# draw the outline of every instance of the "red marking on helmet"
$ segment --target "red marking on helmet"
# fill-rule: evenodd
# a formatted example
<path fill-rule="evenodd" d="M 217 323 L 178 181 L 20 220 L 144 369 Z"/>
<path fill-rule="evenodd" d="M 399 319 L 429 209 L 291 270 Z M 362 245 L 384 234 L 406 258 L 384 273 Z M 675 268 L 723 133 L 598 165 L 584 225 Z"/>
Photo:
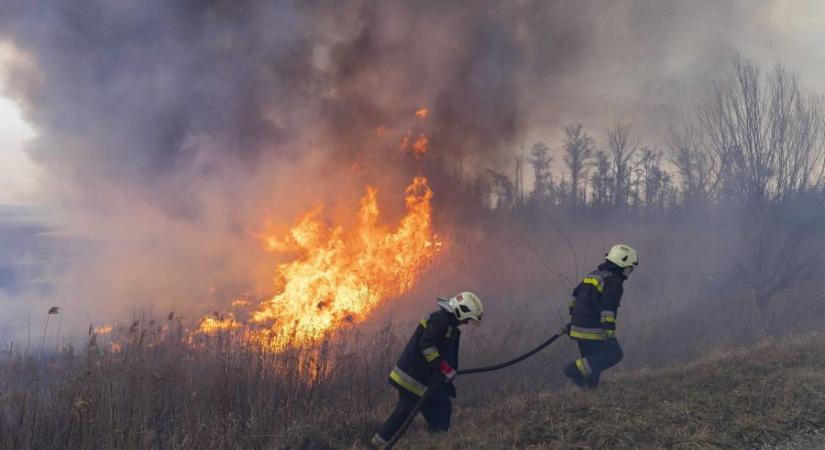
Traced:
<path fill-rule="evenodd" d="M 456 296 L 456 298 L 459 302 L 463 301 L 463 298 L 461 294 L 460 294 Z"/>

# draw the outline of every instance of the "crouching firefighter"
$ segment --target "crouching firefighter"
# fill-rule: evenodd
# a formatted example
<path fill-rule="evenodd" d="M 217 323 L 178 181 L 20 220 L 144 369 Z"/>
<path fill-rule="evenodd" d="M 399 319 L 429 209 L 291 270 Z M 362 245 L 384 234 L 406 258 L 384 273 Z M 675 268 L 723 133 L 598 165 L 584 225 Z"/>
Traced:
<path fill-rule="evenodd" d="M 455 389 L 450 381 L 455 377 L 458 366 L 458 357 L 460 333 L 457 327 L 471 321 L 481 322 L 483 313 L 483 306 L 478 296 L 471 292 L 463 292 L 449 299 L 438 298 L 437 303 L 439 308 L 419 323 L 389 376 L 389 383 L 398 390 L 399 397 L 396 408 L 373 437 L 371 442 L 374 446 L 383 447 L 394 436 L 416 405 L 420 397 L 424 396 L 428 389 L 441 378 L 448 382 L 440 384 L 421 407 L 420 411 L 427 422 L 430 432 L 443 432 L 449 430 L 451 414 L 451 404 L 450 397 L 456 397 Z"/>
<path fill-rule="evenodd" d="M 564 374 L 580 388 L 593 389 L 598 387 L 600 376 L 603 371 L 617 364 L 624 355 L 615 335 L 617 313 L 623 292 L 623 283 L 638 264 L 637 252 L 628 245 L 618 244 L 612 247 L 605 257 L 605 262 L 599 265 L 597 269 L 586 276 L 573 292 L 569 307 L 571 322 L 564 328 L 571 338 L 577 341 L 581 357 L 564 367 Z"/>

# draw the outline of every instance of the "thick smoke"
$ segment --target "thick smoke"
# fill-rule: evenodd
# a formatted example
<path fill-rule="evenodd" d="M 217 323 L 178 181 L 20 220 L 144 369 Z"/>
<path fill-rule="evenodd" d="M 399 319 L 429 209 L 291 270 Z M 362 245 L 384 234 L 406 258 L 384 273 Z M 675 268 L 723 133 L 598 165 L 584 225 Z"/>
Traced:
<path fill-rule="evenodd" d="M 62 212 L 61 230 L 83 246 L 52 300 L 86 312 L 81 320 L 118 317 L 146 305 L 202 311 L 219 306 L 219 298 L 252 286 L 263 297 L 270 284 L 272 262 L 263 258 L 251 236 L 268 222 L 285 224 L 306 208 L 330 199 L 346 210 L 368 182 L 387 188 L 381 195 L 392 200 L 416 171 L 469 176 L 511 161 L 515 150 L 535 139 L 554 135 L 559 126 L 578 121 L 599 131 L 616 120 L 631 121 L 646 135 L 657 136 L 686 108 L 690 94 L 733 55 L 751 21 L 759 18 L 760 8 L 713 2 L 665 2 L 495 1 L 304 1 L 77 1 L 24 2 L 0 0 L 0 34 L 33 62 L 16 68 L 9 84 L 38 132 L 29 154 L 48 174 L 42 196 Z M 429 134 L 432 150 L 423 163 L 414 161 L 397 149 L 403 132 L 418 125 Z M 426 106 L 432 113 L 423 124 L 415 121 L 414 112 Z"/>

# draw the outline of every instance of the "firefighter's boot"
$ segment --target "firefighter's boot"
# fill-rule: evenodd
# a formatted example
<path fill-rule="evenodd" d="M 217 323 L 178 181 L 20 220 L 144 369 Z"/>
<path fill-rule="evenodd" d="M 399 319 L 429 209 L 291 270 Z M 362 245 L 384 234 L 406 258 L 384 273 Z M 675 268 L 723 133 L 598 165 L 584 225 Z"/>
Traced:
<path fill-rule="evenodd" d="M 572 362 L 566 366 L 563 371 L 564 375 L 574 383 L 578 387 L 584 389 L 590 388 L 590 384 L 586 378 L 582 375 L 575 363 L 576 362 Z"/>

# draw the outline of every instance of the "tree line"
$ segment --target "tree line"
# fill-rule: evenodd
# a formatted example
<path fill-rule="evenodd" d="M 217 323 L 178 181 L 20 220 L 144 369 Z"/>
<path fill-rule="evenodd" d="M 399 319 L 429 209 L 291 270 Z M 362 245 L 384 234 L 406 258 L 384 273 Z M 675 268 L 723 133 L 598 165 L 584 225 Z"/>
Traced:
<path fill-rule="evenodd" d="M 732 279 L 749 290 L 767 328 L 774 321 L 776 295 L 825 274 L 825 247 L 825 118 L 822 96 L 804 89 L 798 76 L 777 65 L 768 71 L 751 61 L 738 56 L 726 77 L 714 82 L 682 122 L 671 126 L 666 144 L 659 148 L 644 144 L 629 126 L 617 124 L 607 129 L 601 147 L 580 123 L 564 127 L 560 161 L 554 160 L 551 149 L 543 142 L 535 143 L 524 156 L 517 159 L 513 174 L 489 168 L 481 196 L 490 212 L 508 217 L 545 218 L 561 214 L 573 217 L 580 211 L 602 212 L 643 211 L 647 213 L 680 214 L 681 224 L 694 219 L 693 226 L 710 230 L 711 225 L 696 218 L 723 217 L 716 224 L 720 242 L 733 247 Z M 525 168 L 532 176 L 532 189 L 523 189 Z"/>
<path fill-rule="evenodd" d="M 560 171 L 550 148 L 543 142 L 532 144 L 527 155 L 517 158 L 515 173 L 509 174 L 502 170 L 488 169 L 485 185 L 491 209 L 501 210 L 549 208 L 553 206 L 635 208 L 641 207 L 658 208 L 736 203 L 758 208 L 779 204 L 822 189 L 825 170 L 825 119 L 821 97 L 803 89 L 798 76 L 779 66 L 766 73 L 756 63 L 740 58 L 736 59 L 728 77 L 714 83 L 689 116 L 681 123 L 671 127 L 668 141 L 663 149 L 643 144 L 629 126 L 618 124 L 606 129 L 604 146 L 597 146 L 594 138 L 579 123 L 563 128 Z M 525 162 L 532 176 L 532 189 L 526 190 L 523 185 Z"/>

